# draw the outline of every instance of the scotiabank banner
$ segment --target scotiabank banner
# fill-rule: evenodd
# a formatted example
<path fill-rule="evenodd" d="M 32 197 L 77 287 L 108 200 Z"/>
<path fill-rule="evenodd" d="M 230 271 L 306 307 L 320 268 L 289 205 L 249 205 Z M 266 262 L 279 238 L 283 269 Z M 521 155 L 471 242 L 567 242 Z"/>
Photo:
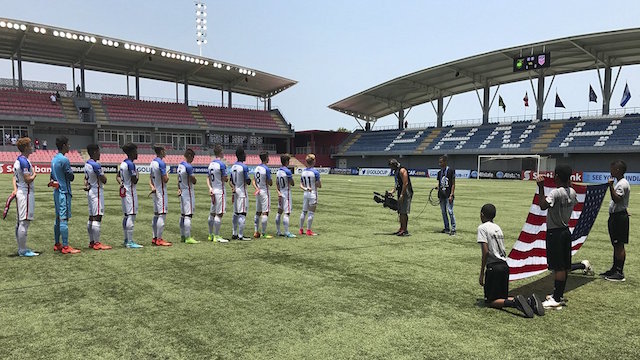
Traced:
<path fill-rule="evenodd" d="M 47 173 L 51 173 L 51 166 L 49 165 L 36 165 L 32 164 L 33 170 L 34 168 L 35 173 L 40 174 Z M 0 174 L 13 174 L 13 164 L 8 164 L 0 163 Z"/>
<path fill-rule="evenodd" d="M 526 170 L 522 172 L 521 180 L 536 180 L 538 176 L 538 172 L 531 170 Z M 576 182 L 590 182 L 585 180 L 583 172 L 573 172 L 571 177 L 571 181 Z M 549 178 L 554 178 L 554 171 L 541 171 L 540 174 L 541 176 Z"/>

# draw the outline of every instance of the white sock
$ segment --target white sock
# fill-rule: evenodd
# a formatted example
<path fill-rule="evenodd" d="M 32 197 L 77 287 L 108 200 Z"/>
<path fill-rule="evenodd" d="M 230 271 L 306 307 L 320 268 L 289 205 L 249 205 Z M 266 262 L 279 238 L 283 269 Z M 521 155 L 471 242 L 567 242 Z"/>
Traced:
<path fill-rule="evenodd" d="M 262 215 L 261 217 L 262 233 L 265 235 L 268 222 L 268 216 L 266 215 Z"/>
<path fill-rule="evenodd" d="M 244 235 L 244 231 L 246 223 L 246 216 L 244 215 L 239 215 L 238 220 L 238 237 L 242 238 Z"/>
<path fill-rule="evenodd" d="M 152 219 L 152 226 L 153 238 L 158 238 L 158 234 L 157 225 L 159 217 L 159 215 L 154 215 Z"/>
<path fill-rule="evenodd" d="M 191 217 L 189 216 L 185 216 L 184 219 L 184 229 L 185 237 L 189 238 L 191 235 Z"/>
<path fill-rule="evenodd" d="M 93 223 L 90 219 L 87 223 L 87 229 L 90 243 L 94 243 L 93 227 Z"/>
<path fill-rule="evenodd" d="M 280 226 L 282 214 L 278 213 L 277 213 L 275 217 L 275 222 L 276 226 L 277 234 L 281 234 L 280 230 Z"/>
<path fill-rule="evenodd" d="M 214 229 L 215 223 L 214 217 L 211 213 L 208 218 L 208 222 L 209 232 L 210 235 L 214 233 Z"/>
<path fill-rule="evenodd" d="M 221 218 L 221 216 L 217 215 L 214 218 L 214 223 L 215 233 L 213 233 L 217 236 L 219 236 L 220 229 L 222 221 Z"/>
<path fill-rule="evenodd" d="M 136 215 L 128 215 L 126 219 L 126 237 L 128 241 L 133 241 L 134 226 Z"/>
<path fill-rule="evenodd" d="M 16 228 L 16 238 L 18 245 L 18 250 L 21 251 L 26 251 L 27 247 L 26 242 L 27 244 L 27 232 L 29 225 L 29 221 L 25 220 L 22 220 L 17 223 Z"/>
<path fill-rule="evenodd" d="M 93 221 L 93 227 L 92 225 L 93 235 L 93 241 L 96 243 L 100 242 L 101 228 L 101 222 L 99 221 Z"/>
<path fill-rule="evenodd" d="M 254 216 L 254 232 L 258 232 L 258 214 L 257 214 L 255 215 Z"/>
<path fill-rule="evenodd" d="M 233 227 L 232 231 L 233 235 L 237 235 L 238 234 L 237 230 L 238 226 L 238 221 L 239 215 L 235 213 L 234 213 L 232 217 L 232 223 Z"/>
<path fill-rule="evenodd" d="M 308 227 L 306 228 L 311 231 L 313 219 L 314 217 L 314 213 L 313 211 L 309 211 L 309 214 L 307 220 Z"/>
<path fill-rule="evenodd" d="M 162 238 L 165 225 L 166 214 L 162 214 L 158 216 L 158 218 L 156 226 L 157 238 L 161 239 Z"/>
<path fill-rule="evenodd" d="M 184 227 L 185 221 L 185 217 L 182 215 L 180 219 L 180 221 L 179 226 L 180 224 L 180 229 L 181 237 L 186 237 Z"/>
<path fill-rule="evenodd" d="M 290 232 L 289 229 L 290 222 L 289 221 L 289 215 L 285 214 L 283 216 L 283 222 L 285 234 L 289 233 Z"/>
<path fill-rule="evenodd" d="M 298 228 L 303 229 L 304 225 L 304 223 L 307 212 L 302 212 L 300 216 L 300 227 Z"/>

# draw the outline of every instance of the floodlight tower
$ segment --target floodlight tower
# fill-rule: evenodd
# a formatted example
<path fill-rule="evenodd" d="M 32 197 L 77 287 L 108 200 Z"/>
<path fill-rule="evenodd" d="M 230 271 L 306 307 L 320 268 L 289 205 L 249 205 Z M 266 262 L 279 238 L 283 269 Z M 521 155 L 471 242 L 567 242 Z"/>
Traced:
<path fill-rule="evenodd" d="M 196 12 L 196 41 L 199 47 L 199 55 L 202 56 L 202 46 L 208 42 L 206 38 L 207 34 L 206 29 L 207 31 L 207 13 L 206 11 L 207 7 L 203 0 L 199 0 L 194 1 Z"/>

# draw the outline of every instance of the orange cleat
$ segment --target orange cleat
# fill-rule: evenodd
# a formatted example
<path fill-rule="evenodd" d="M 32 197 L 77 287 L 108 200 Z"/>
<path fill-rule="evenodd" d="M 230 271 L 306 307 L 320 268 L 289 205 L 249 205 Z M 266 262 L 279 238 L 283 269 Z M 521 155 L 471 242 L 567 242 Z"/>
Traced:
<path fill-rule="evenodd" d="M 309 228 L 306 232 L 306 235 L 309 236 L 316 236 L 319 234 L 312 232 Z"/>
<path fill-rule="evenodd" d="M 112 249 L 112 247 L 107 245 L 102 244 L 99 242 L 95 242 L 97 243 L 90 243 L 89 247 L 95 250 L 108 250 Z"/>
<path fill-rule="evenodd" d="M 61 249 L 61 253 L 64 254 L 76 254 L 81 252 L 79 249 L 75 249 L 70 246 L 65 246 Z"/>
<path fill-rule="evenodd" d="M 172 246 L 172 243 L 164 240 L 165 239 L 158 238 L 160 239 L 156 239 L 156 243 L 155 241 L 154 245 L 159 246 Z"/>
<path fill-rule="evenodd" d="M 152 240 L 152 244 L 155 245 L 157 245 L 157 241 L 158 239 L 157 238 L 153 238 Z"/>
<path fill-rule="evenodd" d="M 62 244 L 58 243 L 55 243 L 54 248 L 54 252 L 59 251 L 61 251 L 63 247 Z"/>
<path fill-rule="evenodd" d="M 305 233 L 303 229 L 304 228 L 300 228 L 299 230 L 299 234 L 302 235 L 306 234 Z"/>
<path fill-rule="evenodd" d="M 253 236 L 255 238 L 260 238 L 261 236 L 260 232 L 255 232 Z"/>

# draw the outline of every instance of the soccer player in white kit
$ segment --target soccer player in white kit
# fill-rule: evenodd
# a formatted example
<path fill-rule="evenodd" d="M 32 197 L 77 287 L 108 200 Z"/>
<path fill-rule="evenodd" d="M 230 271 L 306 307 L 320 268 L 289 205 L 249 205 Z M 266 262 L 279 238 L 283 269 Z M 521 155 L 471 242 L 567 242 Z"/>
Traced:
<path fill-rule="evenodd" d="M 278 194 L 278 212 L 276 216 L 276 221 L 277 235 L 295 239 L 296 235 L 290 233 L 289 228 L 289 218 L 291 211 L 291 187 L 294 186 L 294 182 L 291 171 L 288 169 L 290 157 L 287 153 L 280 156 L 282 167 L 276 172 L 276 182 Z M 281 219 L 284 226 L 284 232 L 280 232 L 280 227 Z"/>
<path fill-rule="evenodd" d="M 269 159 L 269 155 L 265 150 L 259 154 L 262 163 L 256 167 L 254 171 L 254 178 L 252 183 L 255 190 L 256 202 L 256 213 L 254 219 L 254 238 L 273 238 L 265 232 L 268 222 L 268 218 L 270 207 L 270 198 L 269 187 L 272 186 L 271 171 L 267 164 Z M 261 223 L 262 232 L 259 231 L 259 226 L 258 222 L 259 218 Z"/>
<path fill-rule="evenodd" d="M 314 168 L 315 162 L 315 154 L 308 154 L 305 160 L 308 167 L 304 169 L 301 175 L 301 181 L 300 188 L 304 191 L 302 212 L 300 218 L 300 227 L 299 231 L 300 235 L 314 236 L 318 235 L 311 230 L 317 203 L 317 189 L 321 188 L 320 173 Z M 308 212 L 307 225 L 306 234 L 303 228 L 305 219 Z"/>
<path fill-rule="evenodd" d="M 98 144 L 90 144 L 86 148 L 90 158 L 86 163 L 84 168 L 85 178 L 84 189 L 87 193 L 88 205 L 88 217 L 87 229 L 89 237 L 89 248 L 96 250 L 108 250 L 113 247 L 101 244 L 100 240 L 101 222 L 104 211 L 104 185 L 108 181 L 99 162 L 100 158 L 100 150 Z"/>
<path fill-rule="evenodd" d="M 131 249 L 144 247 L 138 244 L 133 241 L 134 225 L 138 207 L 138 202 L 136 186 L 139 179 L 136 167 L 133 161 L 137 159 L 138 155 L 137 150 L 137 145 L 132 143 L 128 143 L 122 146 L 122 150 L 127 154 L 127 158 L 120 164 L 118 173 L 116 179 L 120 186 L 120 196 L 122 200 L 123 220 L 124 246 Z"/>
<path fill-rule="evenodd" d="M 181 239 L 184 242 L 188 244 L 196 244 L 200 242 L 196 240 L 191 236 L 191 223 L 195 205 L 195 195 L 194 186 L 197 181 L 193 173 L 193 166 L 191 165 L 195 156 L 195 152 L 189 148 L 184 153 L 184 160 L 179 164 L 177 169 L 178 185 L 178 196 L 180 197 L 181 215 L 180 223 Z"/>
<path fill-rule="evenodd" d="M 21 153 L 16 160 L 13 167 L 14 174 L 13 179 L 13 191 L 12 195 L 15 195 L 17 208 L 17 219 L 15 233 L 16 239 L 18 246 L 18 255 L 24 257 L 33 257 L 40 254 L 27 248 L 27 233 L 30 222 L 34 219 L 35 198 L 33 181 L 35 180 L 36 174 L 28 158 L 33 151 L 31 139 L 27 137 L 18 139 L 16 145 Z"/>
<path fill-rule="evenodd" d="M 215 159 L 210 164 L 208 168 L 208 173 L 207 182 L 209 189 L 209 194 L 211 198 L 211 206 L 208 220 L 209 230 L 209 235 L 208 240 L 223 243 L 228 243 L 228 241 L 219 235 L 222 218 L 225 212 L 225 198 L 224 183 L 228 181 L 227 172 L 227 168 L 223 161 L 222 161 L 223 149 L 221 145 L 217 144 L 214 148 Z"/>
<path fill-rule="evenodd" d="M 244 230 L 246 222 L 246 216 L 248 209 L 247 185 L 251 184 L 248 167 L 244 163 L 246 156 L 244 149 L 240 146 L 236 150 L 237 161 L 231 168 L 231 179 L 230 184 L 232 192 L 232 201 L 234 204 L 234 214 L 232 219 L 233 229 L 232 239 L 243 240 L 252 240 L 248 237 L 244 237 Z"/>
<path fill-rule="evenodd" d="M 169 182 L 169 175 L 167 171 L 167 164 L 162 160 L 167 154 L 163 146 L 154 146 L 153 149 L 156 154 L 156 158 L 152 160 L 150 165 L 151 171 L 149 174 L 149 186 L 151 189 L 150 195 L 152 195 L 153 201 L 153 218 L 151 221 L 151 227 L 153 230 L 153 239 L 151 243 L 156 246 L 171 246 L 172 244 L 161 237 L 164 230 L 164 226 L 167 216 L 167 209 L 169 194 L 167 194 L 167 182 Z"/>

